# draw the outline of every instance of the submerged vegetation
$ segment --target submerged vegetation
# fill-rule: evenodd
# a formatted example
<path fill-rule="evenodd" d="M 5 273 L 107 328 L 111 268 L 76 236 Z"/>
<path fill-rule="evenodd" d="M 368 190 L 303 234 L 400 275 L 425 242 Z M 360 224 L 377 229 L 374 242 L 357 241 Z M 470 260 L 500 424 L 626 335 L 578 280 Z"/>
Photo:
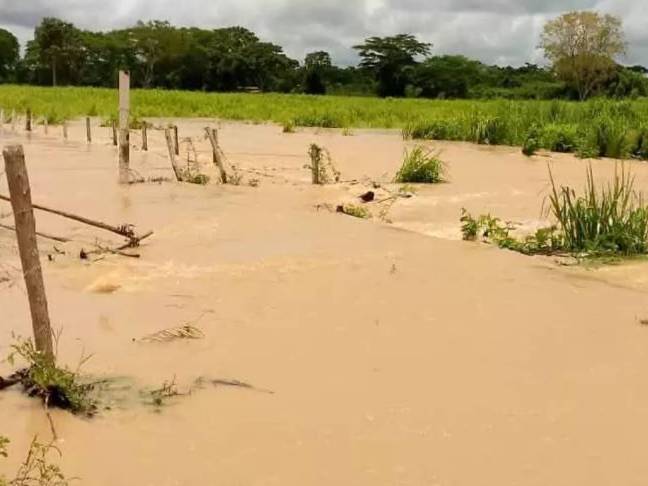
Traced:
<path fill-rule="evenodd" d="M 617 171 L 611 184 L 596 186 L 591 166 L 587 172 L 586 184 L 583 193 L 578 195 L 572 187 L 558 186 L 550 172 L 552 189 L 548 199 L 548 211 L 555 224 L 549 227 L 539 229 L 533 234 L 520 239 L 511 234 L 515 227 L 489 215 L 483 215 L 476 218 L 464 210 L 461 218 L 463 239 L 473 241 L 479 239 L 496 244 L 501 247 L 527 254 L 568 254 L 585 257 L 615 255 L 630 256 L 648 253 L 648 206 L 644 205 L 643 195 L 634 190 L 634 178 L 624 167 Z"/>
<path fill-rule="evenodd" d="M 406 151 L 403 163 L 396 175 L 395 182 L 400 183 L 438 183 L 443 181 L 445 169 L 444 163 L 439 159 L 437 153 L 433 153 L 421 146 L 418 146 L 409 151 Z"/>
<path fill-rule="evenodd" d="M 72 371 L 66 368 L 57 366 L 53 360 L 37 350 L 31 340 L 18 339 L 11 347 L 12 351 L 8 358 L 8 362 L 13 365 L 17 357 L 27 364 L 27 368 L 21 370 L 16 373 L 16 377 L 29 396 L 37 397 L 41 399 L 45 405 L 65 409 L 75 414 L 80 414 L 90 416 L 96 414 L 97 404 L 91 395 L 94 385 L 87 383 L 81 383 L 79 371 Z M 80 367 L 88 358 L 81 359 Z"/>
<path fill-rule="evenodd" d="M 57 453 L 60 457 L 61 451 L 51 443 L 47 444 L 41 443 L 35 436 L 31 443 L 25 459 L 21 464 L 14 478 L 9 480 L 0 475 L 0 486 L 67 486 L 74 478 L 67 478 L 58 465 L 51 463 L 49 457 L 52 452 Z M 6 458 L 8 455 L 6 447 L 10 442 L 7 438 L 0 436 L 0 456 Z"/>

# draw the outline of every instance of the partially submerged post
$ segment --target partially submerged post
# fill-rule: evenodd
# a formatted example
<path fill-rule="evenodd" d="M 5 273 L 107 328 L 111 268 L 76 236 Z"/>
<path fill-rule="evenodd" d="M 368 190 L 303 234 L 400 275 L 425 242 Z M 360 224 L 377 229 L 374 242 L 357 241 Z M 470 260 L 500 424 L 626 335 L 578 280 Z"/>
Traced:
<path fill-rule="evenodd" d="M 310 148 L 309 153 L 311 160 L 312 184 L 317 185 L 321 184 L 322 182 L 320 178 L 320 169 L 322 150 L 320 147 L 313 143 Z"/>
<path fill-rule="evenodd" d="M 14 131 L 15 131 L 16 119 L 16 113 L 15 109 L 12 110 L 11 119 L 11 130 Z"/>
<path fill-rule="evenodd" d="M 0 107 L 0 128 L 3 124 L 4 126 L 5 118 L 4 113 L 4 109 L 1 109 Z"/>
<path fill-rule="evenodd" d="M 182 182 L 183 178 L 181 169 L 178 166 L 176 158 L 174 142 L 172 137 L 171 130 L 167 128 L 165 131 L 165 135 L 170 161 L 177 181 Z"/>
<path fill-rule="evenodd" d="M 3 152 L 5 163 L 5 168 L 15 222 L 16 232 L 23 273 L 26 285 L 31 314 L 36 349 L 54 361 L 54 352 L 51 327 L 49 317 L 48 308 L 37 243 L 34 215 L 32 205 L 29 181 L 25 163 L 23 148 L 19 145 L 6 146 Z"/>
<path fill-rule="evenodd" d="M 128 72 L 120 70 L 119 75 L 119 182 L 125 184 L 129 182 L 129 163 L 130 159 L 129 144 L 129 120 L 130 98 L 129 94 L 130 88 L 130 76 Z"/>
<path fill-rule="evenodd" d="M 113 144 L 114 146 L 118 146 L 118 142 L 117 129 L 116 122 L 114 119 L 112 122 L 112 136 Z"/>
<path fill-rule="evenodd" d="M 87 143 L 91 144 L 90 143 L 92 142 L 91 129 L 91 124 L 90 117 L 86 117 L 86 135 Z"/>
<path fill-rule="evenodd" d="M 180 153 L 179 140 L 178 133 L 178 129 L 177 125 L 174 125 L 173 128 L 174 134 L 174 138 L 175 154 L 177 157 Z"/>
<path fill-rule="evenodd" d="M 206 127 L 205 130 L 207 137 L 211 143 L 213 156 L 213 163 L 217 166 L 219 170 L 222 183 L 227 184 L 227 174 L 225 170 L 218 141 L 218 134 L 217 130 Z"/>
<path fill-rule="evenodd" d="M 26 114 L 25 129 L 27 132 L 31 132 L 32 130 L 32 114 L 31 109 L 27 109 Z"/>
<path fill-rule="evenodd" d="M 147 128 L 147 124 L 145 121 L 142 126 L 142 150 L 144 151 L 148 151 L 148 147 Z"/>
<path fill-rule="evenodd" d="M 44 133 L 47 134 L 48 134 L 48 120 L 46 116 L 44 119 Z"/>
<path fill-rule="evenodd" d="M 63 121 L 63 126 L 62 126 L 64 142 L 68 140 L 68 130 L 67 121 Z"/>

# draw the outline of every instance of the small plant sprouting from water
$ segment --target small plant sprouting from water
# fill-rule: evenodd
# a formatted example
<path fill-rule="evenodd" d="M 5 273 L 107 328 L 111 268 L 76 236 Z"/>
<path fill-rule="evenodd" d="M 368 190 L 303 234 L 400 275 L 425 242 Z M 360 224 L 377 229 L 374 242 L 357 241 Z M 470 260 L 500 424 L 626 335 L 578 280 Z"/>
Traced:
<path fill-rule="evenodd" d="M 489 215 L 483 215 L 475 218 L 464 210 L 461 217 L 463 239 L 473 241 L 479 239 L 496 244 L 501 247 L 529 254 L 568 254 L 585 257 L 626 256 L 648 254 L 648 206 L 644 205 L 643 195 L 634 190 L 634 178 L 624 167 L 616 171 L 611 183 L 597 188 L 592 169 L 588 167 L 585 190 L 581 195 L 570 187 L 557 185 L 550 170 L 551 192 L 548 198 L 548 214 L 556 221 L 555 225 L 537 230 L 535 234 L 522 239 L 514 238 L 510 233 L 514 228 Z"/>
<path fill-rule="evenodd" d="M 0 485 L 13 486 L 67 486 L 76 478 L 67 478 L 58 465 L 52 464 L 49 459 L 50 453 L 55 453 L 61 456 L 60 450 L 51 443 L 45 444 L 39 442 L 36 436 L 32 441 L 26 457 L 17 472 L 15 478 L 7 482 L 0 478 Z"/>
<path fill-rule="evenodd" d="M 364 207 L 358 205 L 352 204 L 345 204 L 337 206 L 337 212 L 361 219 L 368 219 L 371 217 L 371 213 Z"/>
<path fill-rule="evenodd" d="M 437 183 L 442 182 L 445 172 L 445 165 L 438 157 L 438 153 L 433 153 L 420 145 L 410 151 L 406 151 L 403 163 L 396 175 L 395 182 L 400 183 Z"/>
<path fill-rule="evenodd" d="M 169 400 L 175 397 L 188 394 L 179 392 L 176 382 L 175 375 L 171 380 L 165 381 L 160 388 L 155 389 L 148 392 L 151 406 L 152 405 L 159 408 L 167 404 Z"/>
<path fill-rule="evenodd" d="M 52 406 L 68 410 L 73 413 L 91 416 L 95 414 L 97 409 L 97 403 L 91 396 L 94 385 L 81 383 L 79 369 L 91 356 L 82 357 L 76 372 L 65 368 L 58 367 L 53 360 L 36 350 L 32 340 L 16 338 L 16 342 L 11 345 L 11 351 L 6 361 L 13 365 L 18 357 L 27 364 L 27 368 L 21 370 L 16 373 L 20 383 L 29 396 L 40 398 L 46 406 Z"/>

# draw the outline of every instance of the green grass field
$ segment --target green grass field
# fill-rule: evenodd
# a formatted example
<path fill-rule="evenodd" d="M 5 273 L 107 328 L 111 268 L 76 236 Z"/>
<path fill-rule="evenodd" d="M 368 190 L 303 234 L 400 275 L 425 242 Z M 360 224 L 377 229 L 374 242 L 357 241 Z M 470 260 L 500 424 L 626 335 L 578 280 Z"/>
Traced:
<path fill-rule="evenodd" d="M 634 101 L 594 100 L 583 103 L 560 101 L 453 100 L 389 99 L 358 97 L 317 96 L 282 94 L 208 93 L 154 90 L 135 90 L 131 93 L 133 118 L 156 117 L 204 117 L 257 122 L 271 121 L 286 125 L 334 128 L 401 128 L 404 138 L 440 140 L 458 140 L 485 144 L 523 146 L 529 155 L 540 148 L 561 152 L 574 152 L 584 157 L 607 157 L 648 159 L 648 100 L 643 99 Z M 46 116 L 51 123 L 66 119 L 89 115 L 107 118 L 115 117 L 117 112 L 117 90 L 66 87 L 60 88 L 2 85 L 0 89 L 0 108 L 4 108 L 6 116 L 14 109 L 22 113 L 29 107 L 36 116 Z"/>

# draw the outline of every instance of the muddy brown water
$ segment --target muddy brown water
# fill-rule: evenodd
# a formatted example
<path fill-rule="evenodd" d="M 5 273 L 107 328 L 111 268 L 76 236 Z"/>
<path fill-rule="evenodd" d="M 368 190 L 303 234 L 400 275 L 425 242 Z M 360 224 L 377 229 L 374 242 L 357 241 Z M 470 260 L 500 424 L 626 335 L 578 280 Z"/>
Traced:
<path fill-rule="evenodd" d="M 96 243 L 119 244 L 118 237 L 38 212 L 38 229 L 75 239 L 64 246 L 40 240 L 52 321 L 62 331 L 59 359 L 73 367 L 83 352 L 94 355 L 82 370 L 91 376 L 124 378 L 135 387 L 154 388 L 173 378 L 183 392 L 199 377 L 242 380 L 275 394 L 238 388 L 206 386 L 157 410 L 134 399 L 114 403 L 91 421 L 54 410 L 62 470 L 89 485 L 334 485 L 644 485 L 648 480 L 648 467 L 643 446 L 648 432 L 648 331 L 637 320 L 648 314 L 648 264 L 637 262 L 597 269 L 563 268 L 548 258 L 532 258 L 460 240 L 458 217 L 463 206 L 475 213 L 489 212 L 531 227 L 542 223 L 541 207 L 548 188 L 548 163 L 559 182 L 582 186 L 587 163 L 566 155 L 522 156 L 517 149 L 434 143 L 448 165 L 449 183 L 419 189 L 415 198 L 398 200 L 387 214 L 392 224 L 354 219 L 315 206 L 350 201 L 367 189 L 370 180 L 388 183 L 399 166 L 405 145 L 396 132 L 357 131 L 350 137 L 335 131 L 306 131 L 283 135 L 279 126 L 222 124 L 219 137 L 228 159 L 239 166 L 244 182 L 239 186 L 199 186 L 171 183 L 118 186 L 116 153 L 107 128 L 96 130 L 93 145 L 83 143 L 83 123 L 75 123 L 65 144 L 54 126 L 46 137 L 40 127 L 30 137 L 4 129 L 0 141 L 25 143 L 34 201 L 115 223 L 133 222 L 140 232 L 152 229 L 156 234 L 139 249 L 140 260 L 109 255 L 97 262 L 81 262 L 76 255 Z M 0 434 L 11 438 L 10 460 L 0 461 L 0 472 L 14 472 L 34 434 L 49 440 L 50 428 L 41 405 L 14 390 L 0 393 Z M 13 332 L 30 336 L 29 312 L 12 233 L 0 229 L 0 271 L 14 280 L 0 284 L 0 354 L 6 356 Z M 327 147 L 347 182 L 335 186 L 311 187 L 306 152 L 311 141 Z M 171 176 L 162 134 L 151 130 L 150 153 L 132 150 L 133 167 L 143 176 Z M 202 340 L 144 344 L 132 340 L 195 320 L 206 336 Z M 201 131 L 207 120 L 181 122 L 180 137 L 193 137 L 203 171 L 215 176 Z M 648 189 L 648 165 L 632 163 L 639 188 Z M 614 161 L 592 161 L 597 177 L 612 177 Z M 245 185 L 252 178 L 258 179 L 258 188 Z M 0 375 L 11 369 L 2 362 Z"/>

